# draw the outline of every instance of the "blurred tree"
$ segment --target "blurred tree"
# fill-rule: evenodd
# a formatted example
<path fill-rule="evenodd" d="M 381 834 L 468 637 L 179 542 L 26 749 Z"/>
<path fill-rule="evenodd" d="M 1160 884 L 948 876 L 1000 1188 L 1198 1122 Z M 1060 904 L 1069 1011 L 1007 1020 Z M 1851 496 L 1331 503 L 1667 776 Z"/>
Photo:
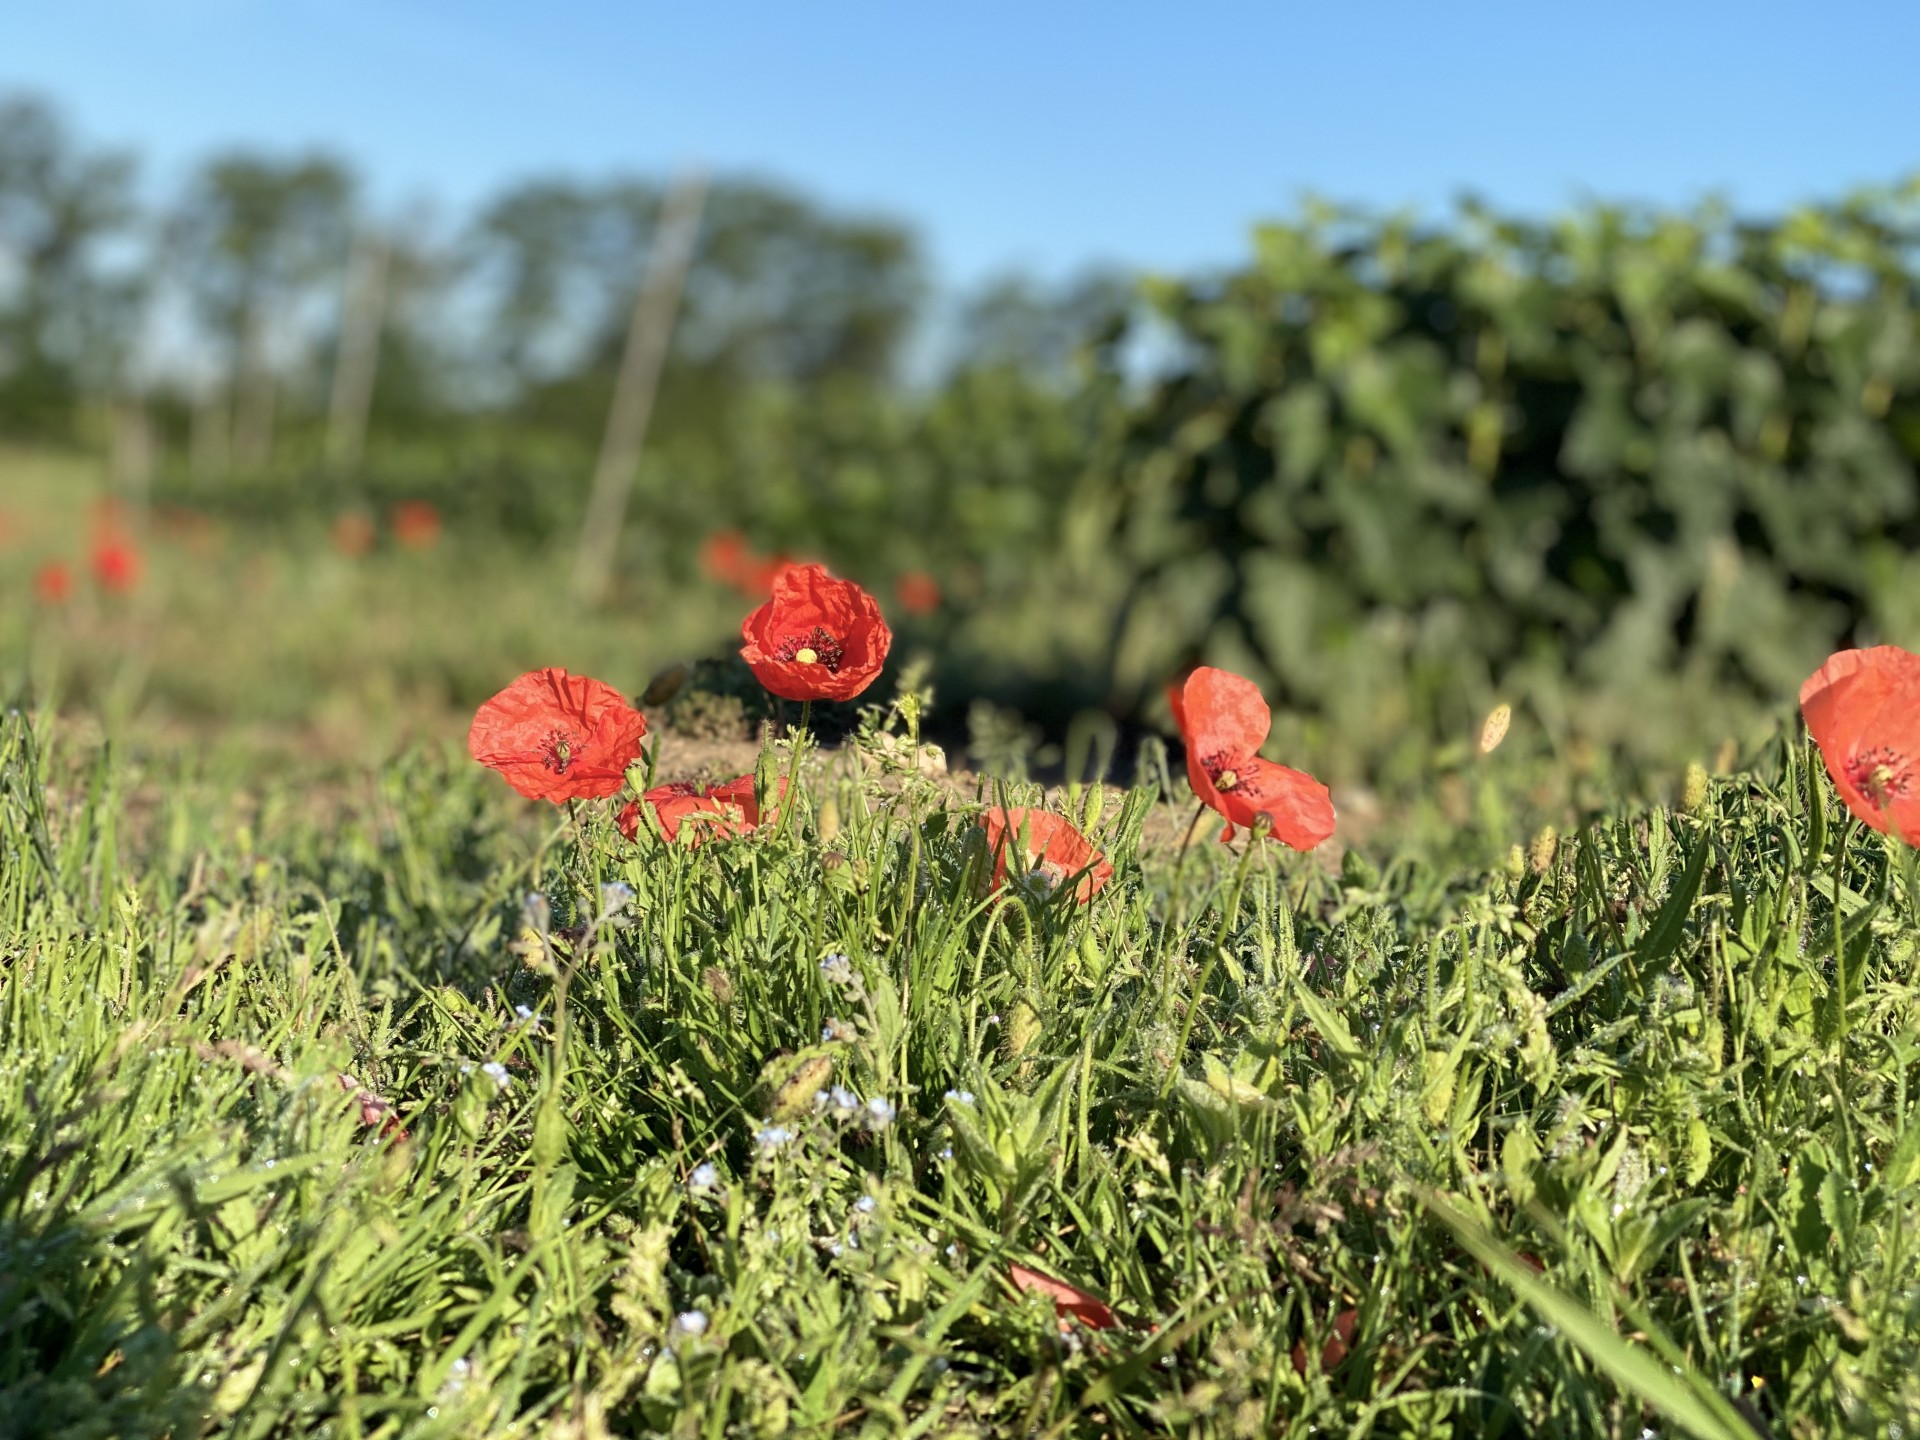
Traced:
<path fill-rule="evenodd" d="M 718 181 L 710 192 L 664 384 L 663 429 L 706 428 L 754 383 L 814 384 L 831 377 L 877 382 L 890 376 L 924 288 L 916 244 L 910 232 L 890 221 L 834 216 L 791 192 L 758 181 Z M 541 179 L 503 194 L 478 217 L 466 248 L 481 293 L 495 385 L 519 397 L 537 416 L 560 425 L 596 424 L 602 416 L 660 213 L 663 192 L 651 182 L 620 180 L 596 186 Z"/>
<path fill-rule="evenodd" d="M 300 306 L 322 289 L 337 290 L 351 226 L 354 179 L 342 163 L 321 155 L 282 161 L 237 152 L 210 160 L 194 179 L 173 220 L 170 237 L 174 259 L 199 316 L 224 352 L 229 383 L 234 397 L 233 457 L 242 468 L 261 468 L 270 460 L 277 381 L 274 349 L 298 329 Z"/>
<path fill-rule="evenodd" d="M 34 98 L 0 99 L 0 430 L 43 435 L 69 433 L 77 401 L 116 383 L 137 329 L 142 280 L 134 268 L 112 269 L 107 254 L 114 242 L 131 238 L 136 217 L 132 194 L 134 163 L 127 155 L 79 150 L 55 111 Z"/>
<path fill-rule="evenodd" d="M 1050 288 L 1026 276 L 1011 275 L 992 280 L 964 301 L 959 312 L 953 349 L 955 371 L 1001 367 L 1056 380 L 1067 378 L 1085 348 L 1117 333 L 1126 323 L 1135 300 L 1136 286 L 1128 277 L 1110 270 L 1093 270 Z"/>

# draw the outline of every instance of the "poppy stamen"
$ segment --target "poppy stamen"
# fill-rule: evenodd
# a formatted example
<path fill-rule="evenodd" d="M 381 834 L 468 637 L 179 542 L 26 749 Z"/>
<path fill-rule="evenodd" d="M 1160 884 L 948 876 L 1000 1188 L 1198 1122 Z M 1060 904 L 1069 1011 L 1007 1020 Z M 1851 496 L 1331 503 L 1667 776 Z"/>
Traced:
<path fill-rule="evenodd" d="M 776 659 L 806 665 L 820 664 L 831 674 L 838 672 L 844 655 L 843 647 L 837 638 L 823 627 L 816 627 L 804 635 L 787 637 L 776 651 Z"/>
<path fill-rule="evenodd" d="M 556 774 L 565 775 L 573 759 L 574 743 L 571 735 L 557 728 L 549 734 L 540 747 L 543 766 Z"/>
<path fill-rule="evenodd" d="M 1884 809 L 1895 799 L 1906 797 L 1913 790 L 1915 765 L 1912 761 L 1889 747 L 1880 747 L 1859 753 L 1848 764 L 1848 777 L 1856 788 Z"/>
<path fill-rule="evenodd" d="M 1202 765 L 1216 789 L 1223 793 L 1237 792 L 1241 795 L 1250 797 L 1259 795 L 1260 787 L 1250 773 L 1253 768 L 1246 758 L 1225 752 L 1216 752 L 1202 757 Z"/>

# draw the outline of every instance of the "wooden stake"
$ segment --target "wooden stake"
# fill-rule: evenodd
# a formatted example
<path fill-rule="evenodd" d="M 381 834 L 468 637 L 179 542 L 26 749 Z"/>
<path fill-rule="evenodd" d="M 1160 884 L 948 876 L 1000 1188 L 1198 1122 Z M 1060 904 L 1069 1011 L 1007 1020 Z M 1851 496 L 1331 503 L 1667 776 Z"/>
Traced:
<path fill-rule="evenodd" d="M 327 437 L 327 456 L 331 468 L 342 473 L 352 470 L 361 461 L 377 373 L 385 314 L 390 249 L 383 239 L 365 232 L 357 238 L 348 262 L 339 344 L 332 381 Z"/>
<path fill-rule="evenodd" d="M 677 182 L 667 195 L 658 230 L 649 255 L 644 282 L 634 305 L 585 518 L 574 575 L 574 589 L 581 600 L 592 605 L 602 599 L 612 572 L 629 492 L 637 469 L 684 282 L 692 261 L 707 190 L 705 174 L 694 170 Z"/>

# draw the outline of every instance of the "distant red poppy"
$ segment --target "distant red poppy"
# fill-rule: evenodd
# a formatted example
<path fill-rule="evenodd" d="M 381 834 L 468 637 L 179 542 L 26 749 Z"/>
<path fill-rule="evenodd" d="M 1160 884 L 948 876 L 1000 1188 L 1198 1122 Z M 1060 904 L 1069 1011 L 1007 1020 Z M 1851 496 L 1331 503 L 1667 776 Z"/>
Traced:
<path fill-rule="evenodd" d="M 776 575 L 791 562 L 785 556 L 762 556 L 754 552 L 746 539 L 738 530 L 714 531 L 700 546 L 699 558 L 702 570 L 709 578 L 732 587 L 744 594 L 757 597 L 767 594 Z"/>
<path fill-rule="evenodd" d="M 1017 1263 L 1009 1263 L 1009 1278 L 1016 1289 L 1025 1292 L 1037 1292 L 1053 1299 L 1057 1316 L 1078 1318 L 1092 1329 L 1101 1330 L 1116 1328 L 1119 1322 L 1110 1308 L 1096 1297 L 1077 1287 Z"/>
<path fill-rule="evenodd" d="M 1009 846 L 1025 844 L 1027 859 L 1024 869 L 1056 887 L 1075 875 L 1081 875 L 1075 897 L 1084 905 L 1112 878 L 1113 867 L 1081 832 L 1064 819 L 1044 810 L 1019 808 L 1007 809 L 994 808 L 980 817 L 994 861 L 993 886 L 997 889 L 1005 885 L 1009 870 Z"/>
<path fill-rule="evenodd" d="M 1330 1373 L 1342 1363 L 1350 1352 L 1357 1325 L 1357 1310 L 1351 1308 L 1340 1311 L 1335 1317 L 1331 1329 L 1322 1346 L 1320 1357 L 1321 1373 Z M 1296 1340 L 1291 1352 L 1291 1362 L 1296 1373 L 1303 1376 L 1308 1372 L 1308 1353 L 1304 1341 Z"/>
<path fill-rule="evenodd" d="M 65 561 L 55 559 L 47 561 L 36 569 L 33 582 L 35 596 L 43 604 L 51 606 L 63 604 L 71 597 L 74 582 L 71 568 Z"/>
<path fill-rule="evenodd" d="M 1226 819 L 1221 839 L 1233 839 L 1236 825 L 1251 828 L 1264 816 L 1276 838 L 1293 848 L 1306 851 L 1330 837 L 1336 818 L 1328 790 L 1311 776 L 1257 756 L 1271 729 L 1271 712 L 1253 682 L 1215 667 L 1200 667 L 1169 688 L 1168 697 L 1185 744 L 1188 775 L 1196 797 Z"/>
<path fill-rule="evenodd" d="M 555 801 L 612 796 L 624 785 L 626 768 L 638 757 L 647 722 L 615 688 L 588 677 L 572 676 L 559 667 L 525 673 L 479 708 L 469 732 L 469 750 L 474 759 L 500 772 L 512 787 L 527 798 Z"/>
<path fill-rule="evenodd" d="M 941 587 L 931 574 L 921 570 L 903 572 L 895 581 L 896 596 L 904 610 L 913 615 L 922 616 L 933 613 L 939 609 L 942 601 Z"/>
<path fill-rule="evenodd" d="M 90 556 L 90 565 L 94 579 L 101 589 L 112 594 L 127 594 L 136 588 L 142 575 L 143 563 L 139 549 L 130 537 L 114 529 L 104 528 L 95 536 Z"/>
<path fill-rule="evenodd" d="M 330 542 L 334 550 L 340 554 L 352 558 L 364 556 L 372 549 L 376 536 L 374 523 L 366 514 L 356 511 L 348 511 L 337 516 L 330 529 Z"/>
<path fill-rule="evenodd" d="M 395 538 L 403 547 L 418 551 L 430 550 L 438 542 L 442 526 L 441 517 L 436 507 L 427 501 L 412 500 L 399 503 L 392 512 L 392 525 Z"/>
<path fill-rule="evenodd" d="M 666 841 L 677 841 L 683 823 L 692 822 L 691 843 L 697 845 L 708 837 L 733 838 L 753 831 L 763 820 L 756 801 L 754 776 L 746 775 L 725 783 L 703 786 L 688 782 L 674 782 L 649 789 L 639 800 L 631 801 L 619 812 L 616 823 L 628 840 L 637 840 L 644 821 L 643 803 L 652 805 Z M 778 793 L 785 795 L 785 781 L 781 778 Z"/>
<path fill-rule="evenodd" d="M 1800 703 L 1809 732 L 1819 747 L 1833 783 L 1851 812 L 1873 829 L 1920 847 L 1920 656 L 1893 645 L 1837 652 L 1801 688 Z"/>
<path fill-rule="evenodd" d="M 771 582 L 772 598 L 749 615 L 741 626 L 745 643 L 740 653 L 762 685 L 774 694 L 790 700 L 847 700 L 865 691 L 882 669 L 892 637 L 873 597 L 854 583 L 833 577 L 819 564 L 796 564 L 783 567 Z"/>

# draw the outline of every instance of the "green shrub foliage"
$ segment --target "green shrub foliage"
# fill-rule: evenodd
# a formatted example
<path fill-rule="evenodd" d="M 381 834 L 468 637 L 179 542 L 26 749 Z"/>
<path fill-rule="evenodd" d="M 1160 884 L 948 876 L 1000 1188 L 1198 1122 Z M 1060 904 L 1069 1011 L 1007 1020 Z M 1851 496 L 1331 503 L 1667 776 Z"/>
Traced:
<path fill-rule="evenodd" d="M 1581 724 L 1602 738 L 1629 739 L 1652 711 L 1788 695 L 1826 648 L 1842 638 L 1913 640 L 1920 631 L 1919 346 L 1915 345 L 1915 221 L 1912 186 L 1759 225 L 1709 207 L 1688 216 L 1599 207 L 1553 223 L 1519 222 L 1467 205 L 1448 228 L 1315 208 L 1298 223 L 1262 227 L 1251 264 L 1220 278 L 1149 286 L 1159 348 L 1176 358 L 1131 415 L 1104 484 L 1118 486 L 1112 544 L 1130 602 L 1107 662 L 1121 684 L 1144 692 L 1187 649 L 1206 648 L 1261 667 L 1279 699 L 1333 719 L 1359 744 L 1409 720 L 1461 724 L 1493 687 L 1546 693 L 1567 677 L 1590 697 Z"/>

